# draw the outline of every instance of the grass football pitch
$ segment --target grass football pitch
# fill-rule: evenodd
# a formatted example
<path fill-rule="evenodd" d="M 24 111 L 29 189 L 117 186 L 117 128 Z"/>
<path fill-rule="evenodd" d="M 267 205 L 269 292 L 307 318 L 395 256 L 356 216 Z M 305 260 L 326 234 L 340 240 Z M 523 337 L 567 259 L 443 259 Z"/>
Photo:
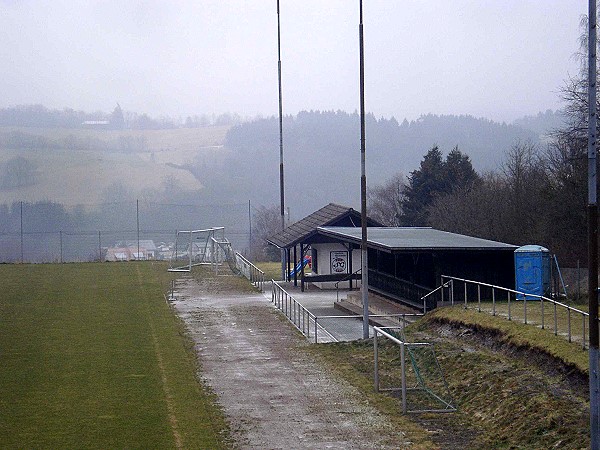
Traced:
<path fill-rule="evenodd" d="M 0 448 L 224 448 L 227 426 L 220 410 L 215 406 L 214 397 L 197 379 L 198 367 L 192 347 L 180 323 L 164 300 L 163 294 L 169 283 L 165 265 L 149 263 L 103 263 L 28 265 L 0 265 L 1 288 L 0 293 Z"/>

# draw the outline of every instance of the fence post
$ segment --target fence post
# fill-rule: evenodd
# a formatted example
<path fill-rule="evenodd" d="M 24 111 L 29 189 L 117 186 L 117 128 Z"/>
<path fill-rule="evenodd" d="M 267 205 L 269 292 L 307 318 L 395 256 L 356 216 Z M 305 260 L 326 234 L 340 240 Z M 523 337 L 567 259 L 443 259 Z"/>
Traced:
<path fill-rule="evenodd" d="M 374 347 L 374 386 L 375 392 L 379 392 L 379 386 L 378 365 L 378 334 L 377 330 L 374 329 L 374 339 L 373 343 Z"/>
<path fill-rule="evenodd" d="M 406 387 L 406 377 L 405 356 L 405 352 L 404 343 L 402 340 L 401 349 L 401 378 L 402 400 L 402 411 L 405 415 L 407 411 L 406 392 L 407 394 Z"/>
<path fill-rule="evenodd" d="M 568 341 L 571 342 L 571 311 L 570 307 L 567 307 L 568 315 Z"/>
<path fill-rule="evenodd" d="M 555 302 L 553 303 L 554 307 L 554 331 L 555 337 L 557 334 L 557 307 Z"/>
<path fill-rule="evenodd" d="M 583 313 L 582 315 L 583 333 L 583 340 L 582 338 L 583 344 L 583 350 L 587 349 L 586 348 L 586 317 Z"/>
<path fill-rule="evenodd" d="M 441 302 L 443 305 L 444 301 L 444 279 L 442 275 L 441 280 Z"/>
<path fill-rule="evenodd" d="M 467 309 L 467 281 L 464 281 L 464 309 Z"/>
<path fill-rule="evenodd" d="M 63 238 L 62 231 L 59 231 L 59 236 L 60 254 L 60 262 L 62 265 L 63 261 Z"/>
<path fill-rule="evenodd" d="M 507 291 L 507 295 L 508 311 L 508 319 L 509 321 L 512 320 L 511 317 L 511 309 L 510 300 L 511 298 L 510 291 Z"/>
<path fill-rule="evenodd" d="M 496 314 L 495 296 L 495 289 L 496 288 L 492 287 L 492 294 L 493 312 L 493 316 L 497 315 Z"/>

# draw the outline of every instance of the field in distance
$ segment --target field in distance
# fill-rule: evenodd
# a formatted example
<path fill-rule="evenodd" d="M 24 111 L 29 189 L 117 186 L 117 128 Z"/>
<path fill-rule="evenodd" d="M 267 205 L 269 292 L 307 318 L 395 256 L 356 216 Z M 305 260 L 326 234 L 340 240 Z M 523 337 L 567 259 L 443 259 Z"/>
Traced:
<path fill-rule="evenodd" d="M 33 201 L 50 200 L 68 205 L 100 203 L 105 200 L 104 193 L 110 186 L 121 185 L 134 195 L 141 196 L 144 192 L 163 189 L 166 182 L 174 183 L 181 189 L 191 191 L 201 189 L 203 184 L 182 166 L 223 152 L 223 145 L 228 126 L 155 130 L 110 130 L 0 127 L 0 204 L 18 201 Z M 25 159 L 30 179 L 10 183 L 6 182 L 8 164 L 18 158 Z"/>

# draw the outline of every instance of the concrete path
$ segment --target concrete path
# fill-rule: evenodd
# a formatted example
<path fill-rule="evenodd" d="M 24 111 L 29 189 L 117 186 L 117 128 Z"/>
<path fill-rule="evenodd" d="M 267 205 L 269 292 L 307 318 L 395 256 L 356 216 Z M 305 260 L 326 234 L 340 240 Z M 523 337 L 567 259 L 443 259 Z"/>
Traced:
<path fill-rule="evenodd" d="M 307 355 L 305 346 L 310 345 L 274 307 L 264 295 L 258 293 L 244 294 L 223 291 L 191 279 L 179 281 L 173 305 L 187 325 L 195 342 L 201 365 L 202 375 L 215 392 L 231 423 L 235 440 L 240 448 L 249 449 L 374 449 L 401 448 L 408 445 L 401 430 L 394 430 L 387 420 L 365 402 L 353 387 L 335 377 L 320 363 Z"/>

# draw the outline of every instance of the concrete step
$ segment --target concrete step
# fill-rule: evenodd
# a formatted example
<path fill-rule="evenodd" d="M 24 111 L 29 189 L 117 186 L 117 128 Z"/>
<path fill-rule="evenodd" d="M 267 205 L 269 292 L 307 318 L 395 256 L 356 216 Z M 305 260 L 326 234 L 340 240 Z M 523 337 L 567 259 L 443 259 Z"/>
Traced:
<path fill-rule="evenodd" d="M 373 292 L 369 291 L 368 299 L 369 303 L 369 311 L 374 314 L 407 314 L 422 313 L 422 310 L 390 300 Z M 362 291 L 350 291 L 347 296 L 346 301 L 355 305 L 360 308 L 362 314 Z"/>
<path fill-rule="evenodd" d="M 393 314 L 402 314 L 402 312 L 379 312 L 373 311 L 369 307 L 369 324 L 374 326 L 385 327 L 395 327 L 405 324 L 401 317 L 374 317 L 370 314 L 376 315 Z M 344 312 L 349 315 L 363 316 L 363 311 L 362 306 L 359 306 L 354 303 L 343 300 L 334 303 L 334 308 Z M 415 317 L 410 316 L 406 317 L 406 321 L 411 322 L 415 321 Z M 413 312 L 405 314 L 413 314 Z"/>

